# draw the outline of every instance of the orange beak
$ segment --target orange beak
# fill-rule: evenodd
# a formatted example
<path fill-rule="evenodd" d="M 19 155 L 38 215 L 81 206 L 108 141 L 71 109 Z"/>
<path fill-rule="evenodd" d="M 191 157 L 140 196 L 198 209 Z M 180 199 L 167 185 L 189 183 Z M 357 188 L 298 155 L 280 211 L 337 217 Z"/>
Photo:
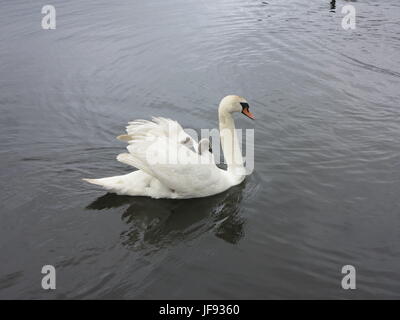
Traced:
<path fill-rule="evenodd" d="M 255 119 L 254 115 L 250 112 L 248 108 L 244 108 L 242 111 L 243 114 L 252 119 L 255 120 Z"/>

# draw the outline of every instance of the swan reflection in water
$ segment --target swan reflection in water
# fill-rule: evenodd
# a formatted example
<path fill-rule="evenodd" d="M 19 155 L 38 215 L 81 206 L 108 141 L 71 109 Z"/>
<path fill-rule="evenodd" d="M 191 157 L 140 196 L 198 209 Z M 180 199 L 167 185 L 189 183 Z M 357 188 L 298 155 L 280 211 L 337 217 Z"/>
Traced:
<path fill-rule="evenodd" d="M 128 226 L 127 230 L 121 233 L 121 238 L 124 245 L 137 250 L 157 250 L 175 243 L 193 239 L 207 232 L 212 232 L 219 238 L 233 244 L 237 243 L 243 236 L 244 219 L 240 216 L 240 206 L 243 196 L 243 191 L 246 181 L 220 194 L 208 197 L 183 200 L 155 199 L 144 197 L 121 196 L 110 193 L 103 195 L 90 204 L 86 209 L 99 210 L 121 207 L 127 205 L 127 209 L 122 213 L 122 218 Z"/>

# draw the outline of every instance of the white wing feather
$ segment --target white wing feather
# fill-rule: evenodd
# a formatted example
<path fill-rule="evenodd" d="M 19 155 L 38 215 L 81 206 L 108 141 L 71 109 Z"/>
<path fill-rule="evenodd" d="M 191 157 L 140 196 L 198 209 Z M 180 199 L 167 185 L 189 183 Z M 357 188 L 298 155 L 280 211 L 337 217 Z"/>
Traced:
<path fill-rule="evenodd" d="M 213 162 L 202 163 L 202 159 L 199 154 L 189 149 L 173 140 L 163 137 L 159 137 L 154 139 L 134 139 L 127 148 L 131 156 L 145 166 L 141 169 L 155 177 L 172 190 L 181 194 L 194 194 L 206 189 L 218 183 L 220 176 L 220 171 Z"/>
<path fill-rule="evenodd" d="M 197 143 L 191 136 L 186 133 L 178 122 L 173 120 L 161 117 L 153 117 L 152 121 L 146 120 L 139 120 L 131 121 L 126 128 L 127 134 L 116 137 L 121 140 L 126 141 L 130 144 L 133 140 L 154 137 L 160 138 L 164 137 L 169 139 L 174 140 L 189 147 L 192 146 L 197 150 Z"/>
<path fill-rule="evenodd" d="M 216 166 L 214 161 L 209 161 L 203 162 L 205 157 L 201 157 L 198 153 L 198 144 L 186 133 L 178 122 L 170 119 L 159 117 L 153 117 L 152 121 L 144 120 L 137 120 L 130 122 L 126 128 L 127 134 L 122 140 L 128 141 L 128 148 L 129 154 L 123 154 L 116 157 L 119 161 L 133 166 L 143 171 L 156 178 L 163 184 L 172 190 L 182 195 L 197 194 L 203 190 L 210 189 L 217 184 L 220 177 L 220 169 Z M 195 152 L 189 148 L 189 145 L 194 145 Z"/>

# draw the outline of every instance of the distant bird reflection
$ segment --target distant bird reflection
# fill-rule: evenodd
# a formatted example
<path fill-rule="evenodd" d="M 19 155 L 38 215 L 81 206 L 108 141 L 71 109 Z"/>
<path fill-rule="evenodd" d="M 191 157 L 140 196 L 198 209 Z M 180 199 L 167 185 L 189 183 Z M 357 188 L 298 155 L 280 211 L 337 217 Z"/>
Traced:
<path fill-rule="evenodd" d="M 336 6 L 336 0 L 332 0 L 330 3 L 330 12 L 335 12 Z"/>
<path fill-rule="evenodd" d="M 119 196 L 115 194 L 108 193 L 98 198 L 87 207 L 87 209 L 100 210 L 121 207 L 127 205 L 127 209 L 122 213 L 122 219 L 128 225 L 128 229 L 121 233 L 121 239 L 123 244 L 133 249 L 140 250 L 157 250 L 175 243 L 190 240 L 211 231 L 217 237 L 233 244 L 237 243 L 243 236 L 244 219 L 240 215 L 240 203 L 243 197 L 242 193 L 245 183 L 244 181 L 241 185 L 234 187 L 223 193 L 213 196 L 204 198 L 181 200 L 174 200 L 162 199 L 156 200 L 144 197 Z"/>

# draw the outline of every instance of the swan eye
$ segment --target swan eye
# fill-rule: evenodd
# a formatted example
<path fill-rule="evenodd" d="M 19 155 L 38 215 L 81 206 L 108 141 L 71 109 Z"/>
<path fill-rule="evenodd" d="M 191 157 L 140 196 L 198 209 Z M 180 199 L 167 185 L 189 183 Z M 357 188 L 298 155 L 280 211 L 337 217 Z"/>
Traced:
<path fill-rule="evenodd" d="M 241 107 L 242 105 L 242 110 L 247 109 L 249 109 L 249 104 L 248 103 L 240 102 Z"/>

